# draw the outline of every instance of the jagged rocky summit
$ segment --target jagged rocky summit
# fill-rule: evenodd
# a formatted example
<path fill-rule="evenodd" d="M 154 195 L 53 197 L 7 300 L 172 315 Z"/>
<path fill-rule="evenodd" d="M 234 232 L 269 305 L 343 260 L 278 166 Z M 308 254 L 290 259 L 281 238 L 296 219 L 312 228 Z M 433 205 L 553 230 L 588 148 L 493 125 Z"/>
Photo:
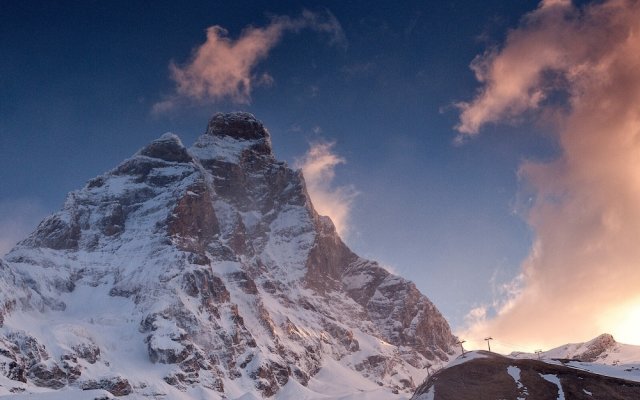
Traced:
<path fill-rule="evenodd" d="M 269 398 L 288 385 L 307 387 L 321 370 L 340 369 L 394 392 L 411 393 L 425 374 L 426 365 L 447 361 L 456 343 L 448 325 L 435 306 L 408 281 L 353 253 L 340 239 L 330 219 L 315 213 L 302 174 L 274 158 L 268 131 L 251 113 L 216 114 L 192 147 L 186 148 L 175 134 L 165 134 L 110 171 L 89 181 L 85 187 L 68 195 L 62 210 L 44 219 L 31 235 L 17 245 L 0 265 L 0 393 L 76 388 L 105 390 L 114 395 L 147 398 L 235 398 L 246 393 Z"/>

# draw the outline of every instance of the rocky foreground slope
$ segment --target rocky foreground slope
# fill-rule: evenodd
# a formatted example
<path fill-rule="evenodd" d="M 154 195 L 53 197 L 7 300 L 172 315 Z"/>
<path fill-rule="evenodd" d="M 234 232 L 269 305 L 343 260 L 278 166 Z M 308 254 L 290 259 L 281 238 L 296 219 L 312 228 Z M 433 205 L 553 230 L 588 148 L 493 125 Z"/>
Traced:
<path fill-rule="evenodd" d="M 566 400 L 640 400 L 640 382 L 594 373 L 573 365 L 567 360 L 516 359 L 484 351 L 469 352 L 464 359 L 460 358 L 434 374 L 418 388 L 412 400 Z"/>
<path fill-rule="evenodd" d="M 163 135 L 112 170 L 89 181 L 84 188 L 69 194 L 62 210 L 44 219 L 35 231 L 8 254 L 0 266 L 0 394 L 75 389 L 103 389 L 114 395 L 141 398 L 234 398 L 245 395 L 270 397 L 289 385 L 307 386 L 323 368 L 340 368 L 390 392 L 412 392 L 426 365 L 445 361 L 453 352 L 454 336 L 436 307 L 410 282 L 353 253 L 341 240 L 329 218 L 317 215 L 308 196 L 302 174 L 273 157 L 268 130 L 249 113 L 215 114 L 201 137 L 189 149 L 173 134 Z"/>

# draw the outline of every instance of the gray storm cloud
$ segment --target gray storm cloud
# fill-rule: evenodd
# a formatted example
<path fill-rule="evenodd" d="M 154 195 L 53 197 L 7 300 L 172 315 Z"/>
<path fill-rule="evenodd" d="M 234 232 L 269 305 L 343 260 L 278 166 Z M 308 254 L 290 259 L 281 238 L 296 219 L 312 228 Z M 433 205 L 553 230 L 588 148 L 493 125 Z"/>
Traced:
<path fill-rule="evenodd" d="M 479 56 L 471 65 L 482 86 L 476 97 L 469 103 L 460 103 L 459 142 L 475 136 L 485 124 L 533 118 L 553 128 L 562 153 L 552 162 L 524 162 L 519 171 L 521 179 L 535 194 L 527 219 L 535 234 L 532 250 L 522 267 L 519 290 L 495 308 L 496 316 L 487 318 L 481 310 L 474 310 L 475 321 L 463 335 L 475 340 L 489 334 L 531 348 L 589 339 L 605 331 L 614 334 L 618 340 L 640 344 L 640 1 L 612 0 L 593 3 L 580 8 L 565 0 L 548 0 L 523 18 L 519 26 L 509 33 L 502 47 Z"/>

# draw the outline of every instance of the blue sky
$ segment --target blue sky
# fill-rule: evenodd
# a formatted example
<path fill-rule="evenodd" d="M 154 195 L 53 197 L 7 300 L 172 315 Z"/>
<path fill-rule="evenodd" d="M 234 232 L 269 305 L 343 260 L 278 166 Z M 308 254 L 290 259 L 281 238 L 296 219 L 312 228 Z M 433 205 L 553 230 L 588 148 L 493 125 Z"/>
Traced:
<path fill-rule="evenodd" d="M 473 308 L 492 303 L 521 271 L 521 264 L 529 253 L 534 235 L 524 216 L 534 198 L 517 174 L 524 161 L 544 162 L 559 156 L 558 142 L 546 125 L 510 117 L 506 124 L 490 120 L 482 126 L 482 135 L 470 137 L 463 145 L 454 145 L 460 114 L 454 103 L 474 100 L 481 87 L 469 65 L 488 50 L 501 51 L 510 32 L 523 26 L 523 16 L 539 7 L 538 1 L 494 1 L 474 2 L 453 0 L 440 2 L 408 1 L 278 1 L 194 2 L 68 1 L 4 1 L 0 21 L 0 225 L 6 244 L 33 227 L 38 218 L 61 207 L 65 194 L 112 167 L 167 130 L 178 134 L 188 145 L 203 132 L 208 118 L 216 111 L 246 110 L 255 114 L 270 129 L 276 155 L 294 165 L 315 142 L 335 142 L 331 150 L 347 162 L 336 166 L 333 187 L 351 186 L 358 192 L 349 215 L 347 242 L 358 254 L 377 260 L 411 280 L 432 299 L 454 327 L 462 327 L 465 315 Z M 266 55 L 251 66 L 251 76 L 256 79 L 247 98 L 180 98 L 169 65 L 185 69 L 206 39 L 206 28 L 216 25 L 225 28 L 231 41 L 237 40 L 248 26 L 263 29 L 282 16 L 297 20 L 306 9 L 323 20 L 333 19 L 341 35 L 308 26 L 285 30 Z M 154 113 L 154 105 L 170 99 L 178 99 L 173 106 Z M 266 73 L 268 84 L 258 82 Z"/>
<path fill-rule="evenodd" d="M 379 260 L 418 284 L 456 326 L 472 305 L 491 300 L 490 278 L 511 280 L 528 250 L 530 238 L 525 222 L 514 213 L 518 162 L 525 157 L 538 157 L 549 149 L 526 132 L 506 138 L 497 130 L 464 146 L 453 146 L 457 113 L 452 103 L 472 98 L 477 86 L 469 65 L 475 56 L 502 37 L 524 12 L 536 7 L 536 2 L 409 2 L 283 2 L 201 2 L 156 4 L 94 1 L 81 4 L 74 2 L 8 2 L 2 15 L 0 124 L 2 156 L 0 160 L 0 199 L 5 202 L 36 202 L 45 214 L 60 207 L 66 193 L 82 186 L 85 181 L 109 169 L 163 132 L 174 131 L 188 144 L 203 132 L 208 117 L 216 111 L 243 109 L 254 113 L 271 131 L 277 156 L 293 164 L 315 140 L 336 141 L 333 150 L 348 162 L 337 167 L 335 185 L 353 185 L 359 193 L 353 205 L 347 241 L 359 254 Z M 273 86 L 253 88 L 250 104 L 236 104 L 228 99 L 182 106 L 159 115 L 151 112 L 152 106 L 174 90 L 168 67 L 170 62 L 186 63 L 193 49 L 205 42 L 205 28 L 216 24 L 228 29 L 230 38 L 237 38 L 246 26 L 267 26 L 270 14 L 297 17 L 304 9 L 332 13 L 344 31 L 345 43 L 331 44 L 329 36 L 309 30 L 285 34 L 265 60 L 257 64 L 254 71 L 273 76 Z"/>

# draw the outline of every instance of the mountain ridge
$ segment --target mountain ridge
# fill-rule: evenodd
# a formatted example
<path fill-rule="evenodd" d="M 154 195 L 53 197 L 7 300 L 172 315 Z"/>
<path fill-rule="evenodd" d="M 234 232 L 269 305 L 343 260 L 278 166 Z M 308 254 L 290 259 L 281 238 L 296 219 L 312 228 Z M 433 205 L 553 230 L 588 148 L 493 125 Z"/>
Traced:
<path fill-rule="evenodd" d="M 88 181 L 84 188 L 69 194 L 62 209 L 42 221 L 36 230 L 8 253 L 0 268 L 2 290 L 0 322 L 0 390 L 33 391 L 64 388 L 101 389 L 120 396 L 199 398 L 201 390 L 214 398 L 234 398 L 245 394 L 272 397 L 291 381 L 306 387 L 325 365 L 335 363 L 386 391 L 411 393 L 425 366 L 445 362 L 454 352 L 455 337 L 437 308 L 410 282 L 353 253 L 341 240 L 329 218 L 318 215 L 313 207 L 301 171 L 294 171 L 273 156 L 269 131 L 249 113 L 218 113 L 209 121 L 205 133 L 188 149 L 175 134 L 166 133 L 108 172 Z"/>

